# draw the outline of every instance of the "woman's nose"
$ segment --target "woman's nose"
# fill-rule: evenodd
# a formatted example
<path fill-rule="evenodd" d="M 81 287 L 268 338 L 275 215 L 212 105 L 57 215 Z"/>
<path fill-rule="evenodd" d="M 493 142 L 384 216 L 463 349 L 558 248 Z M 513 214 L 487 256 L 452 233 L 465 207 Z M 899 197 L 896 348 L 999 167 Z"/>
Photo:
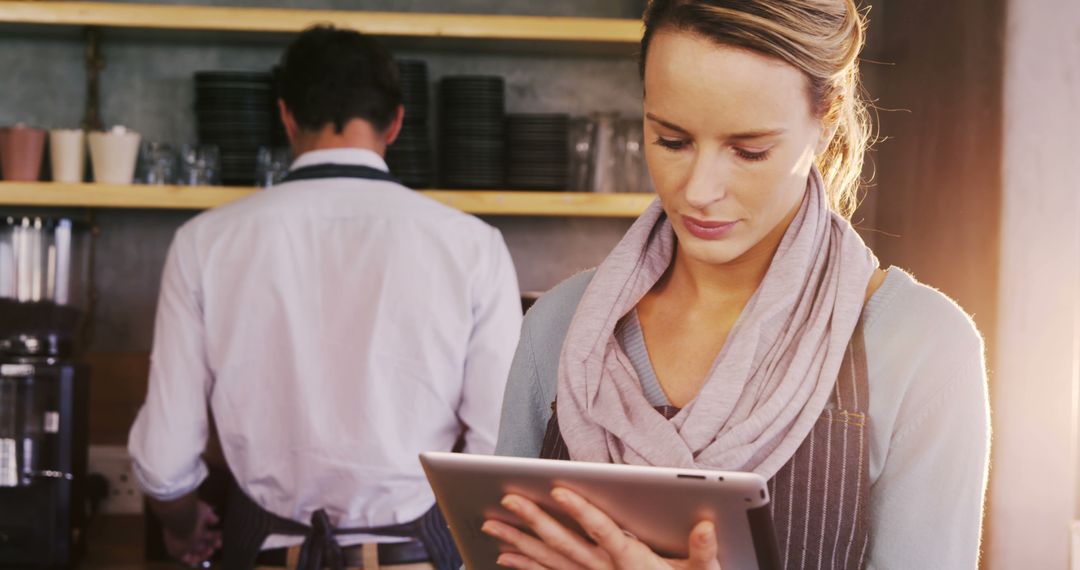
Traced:
<path fill-rule="evenodd" d="M 699 156 L 695 161 L 685 185 L 685 199 L 690 206 L 699 209 L 703 209 L 713 203 L 722 200 L 726 195 L 726 187 L 727 175 L 724 161 L 718 156 Z"/>

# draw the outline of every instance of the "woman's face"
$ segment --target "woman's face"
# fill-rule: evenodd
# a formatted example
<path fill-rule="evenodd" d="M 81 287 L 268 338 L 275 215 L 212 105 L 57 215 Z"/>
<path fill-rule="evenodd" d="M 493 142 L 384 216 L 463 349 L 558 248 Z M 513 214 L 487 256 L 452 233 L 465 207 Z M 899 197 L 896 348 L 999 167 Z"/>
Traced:
<path fill-rule="evenodd" d="M 653 37 L 648 51 L 644 81 L 646 158 L 657 191 L 678 239 L 680 252 L 695 261 L 714 265 L 726 264 L 756 253 L 771 254 L 801 204 L 815 155 L 827 145 L 827 135 L 811 110 L 805 75 L 789 64 L 745 50 L 722 46 L 694 34 L 664 30 Z"/>

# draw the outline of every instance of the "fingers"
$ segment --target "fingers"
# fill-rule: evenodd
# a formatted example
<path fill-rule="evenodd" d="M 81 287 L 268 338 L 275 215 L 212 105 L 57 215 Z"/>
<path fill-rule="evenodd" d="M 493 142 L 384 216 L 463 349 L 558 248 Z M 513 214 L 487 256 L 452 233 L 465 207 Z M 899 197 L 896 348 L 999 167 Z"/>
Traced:
<path fill-rule="evenodd" d="M 542 541 L 569 559 L 587 568 L 610 568 L 610 558 L 600 549 L 584 540 L 577 532 L 572 531 L 556 520 L 533 502 L 518 496 L 508 495 L 502 505 L 522 519 L 536 534 Z"/>
<path fill-rule="evenodd" d="M 219 531 L 207 531 L 201 541 L 201 544 L 205 547 L 206 557 L 212 556 L 214 552 L 222 546 L 222 533 Z"/>
<path fill-rule="evenodd" d="M 644 545 L 626 534 L 609 516 L 576 493 L 563 488 L 557 488 L 552 491 L 551 495 L 567 514 L 574 518 L 597 544 L 619 567 L 628 562 L 640 561 L 640 557 L 646 554 L 640 550 Z M 635 560 L 627 560 L 631 557 Z"/>
<path fill-rule="evenodd" d="M 499 540 L 513 548 L 516 552 L 503 552 L 498 559 L 499 565 L 508 560 L 512 568 L 537 568 L 570 569 L 577 567 L 574 563 L 558 552 L 540 540 L 521 531 L 513 526 L 494 520 L 488 520 L 481 526 L 481 531 Z M 533 562 L 536 566 L 525 564 L 522 560 Z"/>
<path fill-rule="evenodd" d="M 173 553 L 182 563 L 194 567 L 211 558 L 216 551 L 222 546 L 222 535 L 220 531 L 197 529 L 196 534 L 182 543 L 178 542 L 172 546 Z"/>
<path fill-rule="evenodd" d="M 718 546 L 715 525 L 709 521 L 702 521 L 695 526 L 691 532 L 688 543 L 689 549 L 688 568 L 701 569 L 710 569 L 719 568 L 718 561 Z"/>
<path fill-rule="evenodd" d="M 197 505 L 198 517 L 199 522 L 206 526 L 211 526 L 219 523 L 220 521 L 212 506 L 205 502 L 200 500 Z"/>
<path fill-rule="evenodd" d="M 521 570 L 547 570 L 544 566 L 523 555 L 514 553 L 504 553 L 499 556 L 496 563 L 501 566 Z"/>

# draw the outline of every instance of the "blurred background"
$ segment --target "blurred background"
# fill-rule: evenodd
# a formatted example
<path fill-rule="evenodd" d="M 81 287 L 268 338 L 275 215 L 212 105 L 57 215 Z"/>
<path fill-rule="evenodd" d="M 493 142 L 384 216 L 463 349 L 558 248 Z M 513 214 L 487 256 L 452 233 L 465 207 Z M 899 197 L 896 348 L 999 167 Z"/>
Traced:
<path fill-rule="evenodd" d="M 1074 547 L 1073 521 L 1080 518 L 1080 335 L 1080 31 L 1080 3 L 1075 0 L 868 0 L 870 31 L 863 66 L 865 87 L 876 106 L 880 141 L 868 159 L 866 198 L 853 221 L 886 266 L 897 265 L 952 297 L 972 316 L 986 339 L 994 428 L 993 457 L 982 563 L 987 568 L 1067 568 L 1080 554 Z M 422 62 L 427 78 L 415 88 L 428 96 L 432 116 L 425 128 L 434 162 L 440 150 L 440 80 L 456 75 L 500 76 L 505 114 L 542 114 L 560 126 L 563 139 L 589 127 L 591 174 L 575 177 L 573 149 L 557 161 L 569 173 L 554 185 L 519 172 L 516 189 L 575 190 L 566 196 L 617 190 L 639 194 L 600 214 L 553 213 L 543 208 L 483 217 L 503 232 L 516 264 L 523 293 L 539 292 L 602 260 L 632 222 L 632 209 L 640 210 L 647 182 L 597 180 L 597 160 L 625 161 L 608 173 L 641 167 L 631 157 L 601 149 L 608 143 L 634 149 L 616 133 L 618 120 L 640 121 L 641 95 L 633 39 L 644 2 L 624 0 L 320 0 L 230 0 L 229 7 L 337 10 L 359 19 L 357 12 L 460 14 L 474 17 L 479 26 L 487 15 L 558 16 L 581 25 L 586 40 L 387 38 L 399 59 Z M 174 149 L 206 143 L 212 134 L 200 129 L 195 73 L 205 71 L 270 72 L 291 35 L 281 32 L 205 30 L 209 28 L 256 28 L 273 20 L 239 12 L 229 23 L 209 25 L 118 25 L 84 19 L 78 3 L 0 2 L 0 125 L 72 129 L 84 124 L 95 82 L 99 100 L 98 128 L 121 125 L 141 136 L 144 163 L 153 143 Z M 29 212 L 44 214 L 64 213 L 84 218 L 94 226 L 92 299 L 85 359 L 93 368 L 88 434 L 92 464 L 122 464 L 127 431 L 144 396 L 154 313 L 165 252 L 175 230 L 198 210 L 104 203 L 89 210 L 70 197 Z M 110 497 L 92 526 L 88 566 L 109 567 L 141 561 L 145 548 L 138 496 L 125 501 Z M 0 182 L 0 211 L 24 211 L 31 185 Z M 433 170 L 426 189 L 468 188 L 468 180 L 450 185 Z M 128 6 L 124 21 L 155 14 L 145 1 Z M 65 22 L 49 25 L 40 10 L 51 5 Z M 218 7 L 225 3 L 186 1 L 184 5 Z M 610 29 L 623 40 L 596 39 Z M 187 13 L 195 21 L 208 15 L 196 8 Z"/>

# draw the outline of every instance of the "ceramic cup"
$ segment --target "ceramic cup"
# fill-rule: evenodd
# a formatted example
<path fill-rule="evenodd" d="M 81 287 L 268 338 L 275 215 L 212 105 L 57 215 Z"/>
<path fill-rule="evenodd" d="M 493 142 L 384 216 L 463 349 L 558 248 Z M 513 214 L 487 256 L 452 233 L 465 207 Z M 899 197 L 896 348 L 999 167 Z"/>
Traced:
<path fill-rule="evenodd" d="M 87 134 L 95 181 L 99 183 L 118 184 L 131 184 L 133 179 L 138 156 L 141 137 L 138 133 L 118 126 L 108 131 L 95 131 Z"/>
<path fill-rule="evenodd" d="M 0 170 L 2 170 L 4 179 L 8 181 L 38 181 L 43 157 L 45 137 L 45 130 L 35 129 L 20 125 L 0 129 Z"/>
<path fill-rule="evenodd" d="M 85 135 L 81 129 L 52 129 L 49 134 L 50 157 L 52 169 L 52 176 L 54 181 L 59 182 L 77 183 L 82 182 L 85 162 L 85 145 L 84 141 Z"/>

